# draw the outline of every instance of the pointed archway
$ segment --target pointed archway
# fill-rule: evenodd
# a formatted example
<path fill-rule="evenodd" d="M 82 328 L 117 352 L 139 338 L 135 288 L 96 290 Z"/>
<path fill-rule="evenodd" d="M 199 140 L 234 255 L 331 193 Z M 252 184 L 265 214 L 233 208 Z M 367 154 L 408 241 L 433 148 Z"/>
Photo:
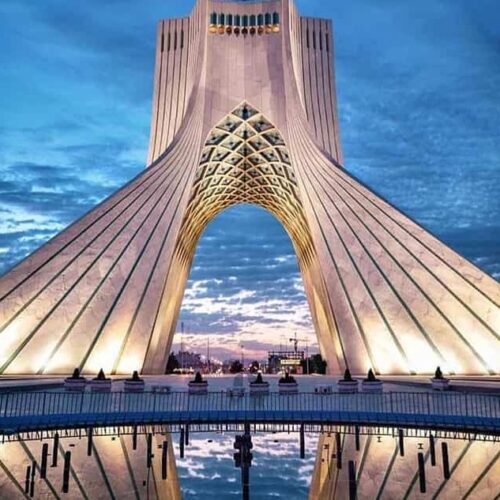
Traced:
<path fill-rule="evenodd" d="M 270 212 L 283 226 L 290 238 L 297 257 L 321 350 L 337 363 L 331 369 L 338 371 L 342 363 L 336 354 L 333 340 L 338 341 L 331 316 L 326 311 L 324 288 L 318 262 L 289 151 L 279 130 L 260 112 L 248 103 L 243 102 L 219 122 L 210 132 L 202 150 L 201 158 L 194 177 L 186 210 L 177 239 L 174 260 L 165 288 L 163 301 L 165 306 L 149 347 L 144 366 L 144 371 L 155 371 L 166 364 L 166 358 L 170 351 L 185 286 L 199 239 L 207 225 L 219 214 L 227 208 L 242 203 L 254 204 Z M 113 370 L 119 369 L 120 363 L 118 359 Z"/>

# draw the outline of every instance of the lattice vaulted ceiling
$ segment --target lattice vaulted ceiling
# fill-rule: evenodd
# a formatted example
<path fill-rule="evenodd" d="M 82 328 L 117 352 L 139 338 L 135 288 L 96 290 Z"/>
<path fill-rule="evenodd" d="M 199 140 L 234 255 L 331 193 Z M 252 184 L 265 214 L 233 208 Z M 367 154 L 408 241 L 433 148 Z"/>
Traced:
<path fill-rule="evenodd" d="M 204 146 L 199 166 L 197 170 L 188 207 L 180 234 L 178 250 L 182 260 L 189 261 L 192 257 L 197 241 L 206 225 L 224 209 L 240 203 L 251 203 L 265 208 L 279 219 L 291 237 L 302 264 L 306 264 L 311 258 L 312 247 L 310 233 L 305 217 L 296 180 L 285 143 L 279 131 L 260 113 L 247 103 L 243 103 L 213 128 Z"/>

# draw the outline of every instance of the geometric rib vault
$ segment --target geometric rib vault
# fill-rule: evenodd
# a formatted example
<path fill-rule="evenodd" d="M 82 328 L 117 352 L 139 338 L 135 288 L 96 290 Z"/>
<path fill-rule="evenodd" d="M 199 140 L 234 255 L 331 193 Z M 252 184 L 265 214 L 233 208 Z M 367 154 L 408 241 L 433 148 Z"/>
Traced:
<path fill-rule="evenodd" d="M 68 373 L 77 365 L 84 371 L 126 373 L 134 369 L 163 374 L 196 244 L 206 225 L 224 209 L 240 202 L 258 204 L 271 212 L 285 227 L 295 248 L 320 347 L 332 374 L 349 367 L 353 373 L 365 373 L 369 367 L 382 374 L 432 373 L 438 364 L 449 373 L 474 374 L 500 373 L 500 285 L 350 175 L 342 166 L 336 102 L 332 28 L 330 20 L 299 17 L 292 0 L 252 2 L 198 0 L 190 17 L 161 21 L 158 26 L 151 134 L 147 169 L 0 278 L 0 373 Z"/>

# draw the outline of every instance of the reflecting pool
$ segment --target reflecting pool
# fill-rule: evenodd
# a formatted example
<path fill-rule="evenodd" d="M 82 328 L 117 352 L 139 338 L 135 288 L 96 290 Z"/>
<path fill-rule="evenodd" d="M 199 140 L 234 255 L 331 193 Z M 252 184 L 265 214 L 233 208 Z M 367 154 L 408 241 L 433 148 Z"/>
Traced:
<path fill-rule="evenodd" d="M 292 499 L 397 499 L 408 498 L 477 499 L 492 500 L 500 496 L 500 447 L 498 437 L 426 430 L 361 427 L 303 427 L 276 425 L 255 427 L 229 426 L 214 428 L 200 426 L 178 427 L 151 426 L 79 429 L 25 433 L 21 435 L 6 436 L 0 447 L 0 499 L 41 498 L 191 499 L 214 498 L 218 500 L 246 498 L 259 499 L 275 498 Z"/>

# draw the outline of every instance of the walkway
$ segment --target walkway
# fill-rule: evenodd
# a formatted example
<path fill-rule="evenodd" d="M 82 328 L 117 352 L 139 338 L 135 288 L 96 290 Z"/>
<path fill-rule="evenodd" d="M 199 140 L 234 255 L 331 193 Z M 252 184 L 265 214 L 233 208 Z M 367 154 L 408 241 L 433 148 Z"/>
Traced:
<path fill-rule="evenodd" d="M 148 392 L 135 394 L 122 392 L 96 393 L 39 392 L 0 393 L 0 433 L 10 433 L 42 429 L 114 425 L 130 425 L 151 423 L 174 424 L 204 423 L 213 424 L 236 423 L 297 423 L 335 425 L 342 424 L 379 425 L 441 429 L 455 429 L 495 434 L 500 434 L 500 396 L 496 394 L 470 393 L 390 392 L 379 394 L 359 394 L 345 395 L 336 393 L 325 395 L 303 392 L 296 395 L 281 395 L 274 392 L 265 396 L 228 397 L 225 392 L 212 392 L 205 395 L 190 395 L 186 392 L 174 392 L 167 394 Z"/>

